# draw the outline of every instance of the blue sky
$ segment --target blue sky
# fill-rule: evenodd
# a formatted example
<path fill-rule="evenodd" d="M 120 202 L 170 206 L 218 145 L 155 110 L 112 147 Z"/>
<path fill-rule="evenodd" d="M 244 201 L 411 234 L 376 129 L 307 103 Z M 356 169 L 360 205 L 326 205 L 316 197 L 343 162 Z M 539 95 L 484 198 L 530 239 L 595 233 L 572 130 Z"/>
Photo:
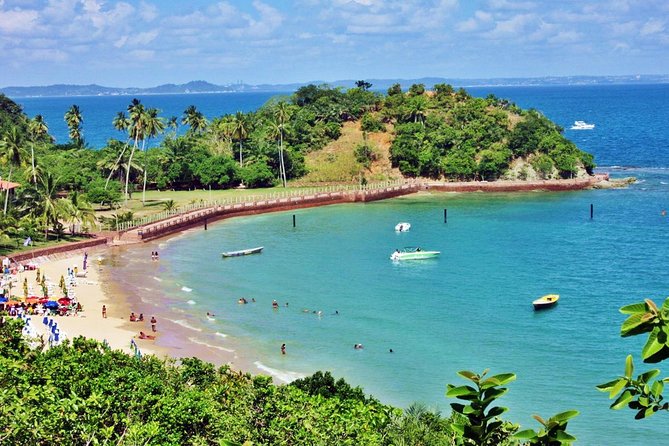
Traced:
<path fill-rule="evenodd" d="M 201 79 L 220 85 L 240 81 L 251 84 L 280 83 L 350 79 L 443 77 L 468 78 L 643 74 L 669 74 L 669 0 L 573 0 L 551 1 L 521 0 L 282 0 L 278 1 L 52 0 L 0 0 L 0 86 L 46 85 L 55 83 L 96 84 L 120 87 L 134 86 L 143 87 Z"/>

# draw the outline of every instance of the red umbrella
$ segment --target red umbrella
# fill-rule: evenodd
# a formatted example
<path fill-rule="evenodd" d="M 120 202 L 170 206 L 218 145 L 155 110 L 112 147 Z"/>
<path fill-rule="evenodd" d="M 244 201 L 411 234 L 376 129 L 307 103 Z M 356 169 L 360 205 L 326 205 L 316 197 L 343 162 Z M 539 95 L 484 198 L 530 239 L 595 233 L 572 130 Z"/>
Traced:
<path fill-rule="evenodd" d="M 65 297 L 58 299 L 58 303 L 61 305 L 69 305 L 72 299 Z"/>
<path fill-rule="evenodd" d="M 49 301 L 49 299 L 45 297 L 43 298 L 39 298 L 38 303 L 43 304 L 44 304 Z M 37 296 L 32 296 L 35 297 Z"/>

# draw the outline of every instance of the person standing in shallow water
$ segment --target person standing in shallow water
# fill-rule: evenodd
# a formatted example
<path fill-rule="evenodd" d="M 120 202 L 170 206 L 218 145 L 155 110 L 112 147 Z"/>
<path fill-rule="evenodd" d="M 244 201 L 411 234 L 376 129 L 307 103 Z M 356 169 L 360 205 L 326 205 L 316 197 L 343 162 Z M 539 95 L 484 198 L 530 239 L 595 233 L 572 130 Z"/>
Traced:
<path fill-rule="evenodd" d="M 106 305 L 103 305 L 102 308 L 102 316 L 103 318 L 107 318 L 107 312 Z"/>
<path fill-rule="evenodd" d="M 284 356 L 286 353 L 286 345 L 284 342 L 281 347 L 281 352 Z"/>
<path fill-rule="evenodd" d="M 151 323 L 151 327 L 153 332 L 156 332 L 156 327 L 157 321 L 155 317 L 156 316 L 152 316 L 150 321 Z"/>

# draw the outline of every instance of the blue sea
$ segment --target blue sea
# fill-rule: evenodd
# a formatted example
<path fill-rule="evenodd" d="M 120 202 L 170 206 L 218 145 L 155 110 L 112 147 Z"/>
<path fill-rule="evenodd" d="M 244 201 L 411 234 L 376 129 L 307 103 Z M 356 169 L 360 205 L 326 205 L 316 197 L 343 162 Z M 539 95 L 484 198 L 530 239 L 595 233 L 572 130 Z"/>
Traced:
<path fill-rule="evenodd" d="M 639 180 L 627 189 L 545 193 L 448 194 L 424 193 L 373 203 L 339 205 L 231 219 L 138 247 L 116 250 L 105 269 L 133 300 L 136 310 L 159 317 L 160 342 L 182 357 L 204 352 L 209 359 L 221 362 L 224 354 L 234 354 L 233 365 L 250 366 L 283 381 L 327 369 L 388 403 L 403 407 L 418 401 L 449 414 L 451 401 L 445 397 L 447 383 L 465 384 L 455 373 L 460 370 L 518 374 L 501 404 L 510 408 L 503 418 L 537 430 L 534 413 L 546 418 L 571 408 L 581 412 L 568 426 L 581 445 L 665 445 L 669 414 L 664 413 L 636 422 L 630 410 L 610 411 L 608 396 L 594 387 L 623 374 L 625 357 L 633 353 L 637 372 L 657 367 L 669 376 L 669 363 L 645 366 L 639 358 L 643 338 L 620 338 L 621 306 L 650 298 L 661 303 L 669 294 L 669 217 L 661 215 L 669 205 L 669 85 L 585 87 L 479 88 L 469 90 L 478 97 L 493 93 L 526 108 L 536 108 L 566 129 L 564 134 L 594 156 L 600 168 L 615 177 L 634 176 Z M 388 259 L 394 249 L 414 245 L 443 252 L 440 258 L 419 262 L 394 263 Z M 548 292 L 561 294 L 559 305 L 549 311 L 534 312 L 530 301 Z M 264 245 L 263 254 L 222 260 L 221 252 Z M 593 131 L 568 130 L 575 119 L 597 124 Z M 402 220 L 412 223 L 410 232 L 396 234 L 393 226 Z M 195 105 L 202 109 L 219 96 L 208 95 Z M 158 249 L 161 260 L 152 263 L 149 252 Z M 29 110 L 45 113 L 35 98 Z M 238 305 L 240 296 L 256 302 Z M 285 342 L 286 356 L 279 352 Z"/>

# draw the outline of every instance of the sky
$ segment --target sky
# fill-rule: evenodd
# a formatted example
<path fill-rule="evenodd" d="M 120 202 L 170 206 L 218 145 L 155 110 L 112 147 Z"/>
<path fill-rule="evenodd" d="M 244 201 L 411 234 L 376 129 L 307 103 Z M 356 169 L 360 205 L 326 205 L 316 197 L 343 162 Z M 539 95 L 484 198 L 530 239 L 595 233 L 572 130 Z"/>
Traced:
<path fill-rule="evenodd" d="M 658 74 L 669 74 L 669 1 L 665 0 L 339 0 L 230 0 L 226 1 L 118 0 L 0 0 L 0 87 L 66 84 L 97 84 L 113 87 L 146 87 L 199 80 L 215 83 L 280 84 L 298 82 L 374 79 L 414 79 L 423 77 L 474 78 Z"/>

